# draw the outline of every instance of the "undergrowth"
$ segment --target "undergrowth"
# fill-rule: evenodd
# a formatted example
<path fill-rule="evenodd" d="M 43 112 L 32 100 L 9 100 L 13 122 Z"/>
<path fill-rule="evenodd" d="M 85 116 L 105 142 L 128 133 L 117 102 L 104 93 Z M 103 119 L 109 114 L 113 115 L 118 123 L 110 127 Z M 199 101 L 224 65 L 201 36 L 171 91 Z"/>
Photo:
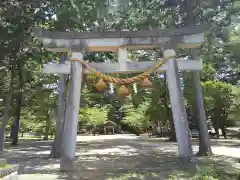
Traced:
<path fill-rule="evenodd" d="M 197 172 L 191 177 L 187 178 L 189 180 L 237 180 L 238 176 L 237 174 L 228 173 L 222 170 L 218 170 L 216 169 L 212 166 L 209 166 L 205 167 L 197 168 Z M 174 174 L 169 176 L 169 180 L 177 180 L 182 177 L 180 177 L 178 175 L 182 173 L 176 172 Z M 184 179 L 186 178 L 181 178 Z"/>

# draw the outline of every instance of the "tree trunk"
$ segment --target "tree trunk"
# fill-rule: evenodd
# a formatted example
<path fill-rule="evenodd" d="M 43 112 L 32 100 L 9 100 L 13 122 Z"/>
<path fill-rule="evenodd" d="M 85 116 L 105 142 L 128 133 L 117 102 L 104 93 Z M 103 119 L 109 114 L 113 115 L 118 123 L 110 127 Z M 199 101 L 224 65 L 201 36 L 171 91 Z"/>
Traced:
<path fill-rule="evenodd" d="M 60 75 L 59 84 L 59 101 L 58 106 L 59 104 L 58 111 L 58 115 L 56 125 L 56 133 L 55 137 L 54 142 L 52 145 L 52 149 L 50 155 L 53 158 L 59 158 L 61 157 L 62 147 L 62 142 L 63 136 L 62 136 L 64 128 L 65 114 L 66 110 L 65 106 L 66 98 L 66 82 L 67 76 L 63 74 L 64 75 Z M 60 64 L 64 64 L 67 59 L 67 53 L 63 53 L 60 59 Z"/>
<path fill-rule="evenodd" d="M 21 110 L 22 98 L 22 92 L 20 92 L 17 97 L 17 103 L 16 112 L 16 116 L 13 123 L 12 130 L 12 146 L 17 146 L 18 144 L 18 135 L 19 131 L 20 117 Z"/>
<path fill-rule="evenodd" d="M 48 136 L 49 136 L 49 129 L 50 129 L 50 117 L 49 114 L 47 115 L 46 124 L 45 124 L 44 140 L 48 140 Z M 47 112 L 48 113 L 48 112 Z"/>
<path fill-rule="evenodd" d="M 172 119 L 171 121 L 171 125 L 170 134 L 169 141 L 171 141 L 176 142 L 177 140 L 176 138 L 176 134 L 174 124 Z"/>
<path fill-rule="evenodd" d="M 4 150 L 5 134 L 5 130 L 9 117 L 9 113 L 11 98 L 12 96 L 11 89 L 6 98 L 6 99 L 4 111 L 4 115 L 2 121 L 2 123 L 0 131 L 0 151 L 3 151 Z"/>
<path fill-rule="evenodd" d="M 12 66 L 10 78 L 9 89 L 8 93 L 6 97 L 4 112 L 4 115 L 2 120 L 2 124 L 0 130 L 0 151 L 3 151 L 4 150 L 5 134 L 5 130 L 9 117 L 9 113 L 12 96 L 13 86 L 14 71 L 14 67 Z"/>
<path fill-rule="evenodd" d="M 59 134 L 58 137 L 59 135 L 61 139 L 58 141 L 57 136 L 57 133 L 54 140 L 54 141 L 52 145 L 52 149 L 50 155 L 51 158 L 55 158 L 56 159 L 61 158 L 62 154 L 62 141 L 63 137 L 62 134 Z M 64 132 L 64 128 L 65 120 L 64 121 L 61 125 L 61 130 L 62 128 L 61 132 Z M 66 113 L 66 110 L 65 111 Z"/>
<path fill-rule="evenodd" d="M 23 90 L 24 84 L 23 73 L 24 59 L 19 59 L 18 62 L 18 70 L 19 86 L 18 85 L 19 89 L 18 95 L 16 101 L 17 104 L 16 109 L 16 117 L 13 123 L 12 134 L 12 145 L 15 146 L 18 144 L 18 137 L 19 129 L 20 119 L 21 111 L 21 107 L 23 96 Z"/>

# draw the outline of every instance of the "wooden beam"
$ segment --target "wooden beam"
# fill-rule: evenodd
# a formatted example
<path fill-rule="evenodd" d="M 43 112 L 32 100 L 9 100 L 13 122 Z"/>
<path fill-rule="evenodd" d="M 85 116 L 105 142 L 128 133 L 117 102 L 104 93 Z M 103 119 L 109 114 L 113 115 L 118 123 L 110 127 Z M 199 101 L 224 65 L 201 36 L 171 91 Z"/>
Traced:
<path fill-rule="evenodd" d="M 136 38 L 157 37 L 163 37 L 170 36 L 172 37 L 177 36 L 181 36 L 202 33 L 209 30 L 209 25 L 205 24 L 201 25 L 200 25 L 185 27 L 180 28 L 162 29 L 149 30 L 129 31 L 118 31 L 98 32 L 60 32 L 48 31 L 41 29 L 38 28 L 33 30 L 36 37 L 41 38 L 62 39 L 94 39 L 115 38 Z"/>
<path fill-rule="evenodd" d="M 119 63 L 90 63 L 90 66 L 95 68 L 99 71 L 105 73 L 126 73 L 137 72 L 141 72 L 152 67 L 157 63 L 153 61 L 147 61 L 137 62 L 129 61 L 127 62 L 126 63 L 126 69 L 120 71 L 120 67 Z M 202 62 L 198 60 L 187 60 L 177 59 L 177 63 L 180 71 L 186 71 L 201 70 L 203 66 L 202 67 Z M 70 72 L 70 64 L 45 64 L 44 67 L 44 72 L 50 74 L 69 74 Z M 168 68 L 166 64 L 160 68 L 159 71 L 164 71 Z M 89 73 L 88 69 L 86 69 L 84 73 Z"/>
<path fill-rule="evenodd" d="M 64 128 L 63 137 L 63 144 L 62 142 L 63 151 L 62 156 L 60 162 L 60 171 L 64 172 L 73 170 L 75 163 L 76 141 L 78 125 L 80 99 L 81 95 L 81 88 L 83 77 L 82 70 L 83 72 L 83 67 L 81 63 L 77 61 L 72 61 L 71 67 L 70 82 L 68 93 L 68 97 L 66 109 Z M 83 59 L 83 54 L 79 52 L 80 53 L 73 53 L 72 55 L 72 59 L 79 59 L 79 60 Z"/>
<path fill-rule="evenodd" d="M 168 49 L 163 52 L 163 56 L 166 58 L 170 58 L 166 63 L 169 67 L 166 72 L 167 81 L 168 89 L 171 105 L 172 114 L 176 136 L 178 147 L 179 155 L 181 162 L 187 162 L 189 161 L 192 155 L 191 140 L 189 135 L 188 126 L 188 122 L 186 114 L 185 103 L 180 77 L 178 71 L 179 73 L 177 62 L 175 58 L 176 54 L 175 50 L 171 49 Z"/>
<path fill-rule="evenodd" d="M 180 39 L 172 45 L 172 48 L 176 47 L 185 48 L 195 48 L 201 45 L 204 41 L 204 32 L 208 30 L 210 26 L 204 25 L 199 26 L 195 26 L 173 29 L 144 30 L 136 31 L 120 31 L 98 32 L 55 32 L 47 31 L 40 29 L 35 29 L 35 36 L 42 42 L 44 47 L 48 50 L 54 52 L 67 52 L 71 50 L 73 52 L 77 52 L 83 48 L 87 52 L 117 52 L 119 48 L 125 48 L 133 50 L 136 49 L 150 49 L 163 47 L 165 43 L 169 42 L 173 39 Z"/>
<path fill-rule="evenodd" d="M 173 39 L 179 38 L 179 41 L 174 43 L 173 47 L 177 46 L 183 48 L 195 48 L 201 45 L 204 41 L 204 33 L 200 33 L 198 34 L 194 34 L 181 36 L 177 36 L 171 37 L 172 36 L 156 37 L 145 37 L 117 38 L 102 38 L 96 39 L 98 38 L 84 39 L 67 39 L 61 38 L 57 39 L 51 38 L 39 38 L 42 42 L 44 47 L 50 51 L 59 52 L 78 51 L 83 48 L 88 52 L 103 52 L 101 51 L 110 52 L 117 52 L 119 48 L 136 49 L 149 49 L 158 48 L 162 46 L 166 43 L 171 41 Z"/>
<path fill-rule="evenodd" d="M 127 69 L 127 61 L 129 61 L 131 60 L 127 58 L 127 50 L 125 49 L 120 48 L 118 51 L 118 60 L 121 72 L 122 71 L 128 70 Z"/>

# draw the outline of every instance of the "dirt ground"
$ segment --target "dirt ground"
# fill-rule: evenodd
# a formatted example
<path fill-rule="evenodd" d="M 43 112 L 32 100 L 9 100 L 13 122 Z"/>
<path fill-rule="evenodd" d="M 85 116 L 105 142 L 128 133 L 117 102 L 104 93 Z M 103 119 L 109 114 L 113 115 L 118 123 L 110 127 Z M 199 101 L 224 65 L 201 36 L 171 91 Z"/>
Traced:
<path fill-rule="evenodd" d="M 88 180 L 121 180 L 134 179 L 139 180 L 144 179 L 151 180 L 168 179 L 169 175 L 175 172 L 183 172 L 182 176 L 186 177 L 191 175 L 196 171 L 196 167 L 200 166 L 212 165 L 217 168 L 221 168 L 226 171 L 240 171 L 240 166 L 239 162 L 240 156 L 240 140 L 226 139 L 212 140 L 212 150 L 215 155 L 211 157 L 194 158 L 192 163 L 190 165 L 182 167 L 178 160 L 177 153 L 177 144 L 172 142 L 167 142 L 163 139 L 150 139 L 146 137 L 138 137 L 134 135 L 103 135 L 99 136 L 77 136 L 76 168 L 73 173 L 65 174 L 59 172 L 59 160 L 49 159 L 48 156 L 50 152 L 52 141 L 37 141 L 23 140 L 18 147 L 7 147 L 6 151 L 0 154 L 0 158 L 4 157 L 8 159 L 9 163 L 19 163 L 20 167 L 19 172 L 20 176 L 20 180 L 48 180 L 67 179 L 71 180 L 75 179 Z M 197 152 L 197 144 L 196 140 L 193 140 L 193 148 L 194 152 Z"/>

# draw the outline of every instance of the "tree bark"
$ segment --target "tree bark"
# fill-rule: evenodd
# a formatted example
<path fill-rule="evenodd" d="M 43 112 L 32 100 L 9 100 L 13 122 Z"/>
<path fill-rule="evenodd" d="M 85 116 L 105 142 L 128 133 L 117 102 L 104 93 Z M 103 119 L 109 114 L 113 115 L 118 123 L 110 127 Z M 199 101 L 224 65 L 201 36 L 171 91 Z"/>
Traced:
<path fill-rule="evenodd" d="M 17 104 L 16 109 L 16 117 L 13 123 L 12 130 L 12 145 L 15 146 L 18 144 L 18 140 L 19 126 L 20 122 L 21 108 L 23 96 L 24 79 L 23 78 L 23 69 L 22 69 L 24 65 L 24 59 L 19 59 L 18 62 L 18 69 L 19 85 L 19 90 L 16 101 Z"/>
<path fill-rule="evenodd" d="M 7 95 L 5 105 L 4 111 L 4 115 L 2 121 L 2 123 L 0 131 L 0 151 L 3 151 L 4 150 L 5 134 L 5 129 L 9 118 L 9 114 L 10 104 L 12 96 L 12 87 L 10 87 L 9 93 Z"/>
<path fill-rule="evenodd" d="M 172 119 L 171 121 L 171 125 L 170 134 L 169 141 L 171 141 L 176 142 L 177 140 L 176 138 L 176 134 L 174 124 Z"/>
<path fill-rule="evenodd" d="M 44 140 L 48 140 L 50 125 L 50 119 L 49 114 L 47 114 L 46 122 L 45 126 L 44 139 Z M 48 113 L 50 112 L 46 112 Z"/>
<path fill-rule="evenodd" d="M 12 146 L 17 146 L 18 144 L 18 135 L 19 131 L 20 117 L 21 110 L 22 98 L 22 92 L 20 92 L 17 97 L 17 103 L 16 112 L 16 116 L 13 123 L 12 130 Z"/>
<path fill-rule="evenodd" d="M 5 103 L 4 114 L 2 121 L 2 124 L 0 130 L 0 151 L 3 151 L 4 150 L 5 134 L 5 129 L 8 122 L 9 117 L 9 113 L 11 101 L 12 97 L 13 89 L 14 70 L 14 64 L 12 64 L 12 67 L 10 72 L 11 72 L 10 76 L 9 89 L 8 93 L 6 97 Z"/>

